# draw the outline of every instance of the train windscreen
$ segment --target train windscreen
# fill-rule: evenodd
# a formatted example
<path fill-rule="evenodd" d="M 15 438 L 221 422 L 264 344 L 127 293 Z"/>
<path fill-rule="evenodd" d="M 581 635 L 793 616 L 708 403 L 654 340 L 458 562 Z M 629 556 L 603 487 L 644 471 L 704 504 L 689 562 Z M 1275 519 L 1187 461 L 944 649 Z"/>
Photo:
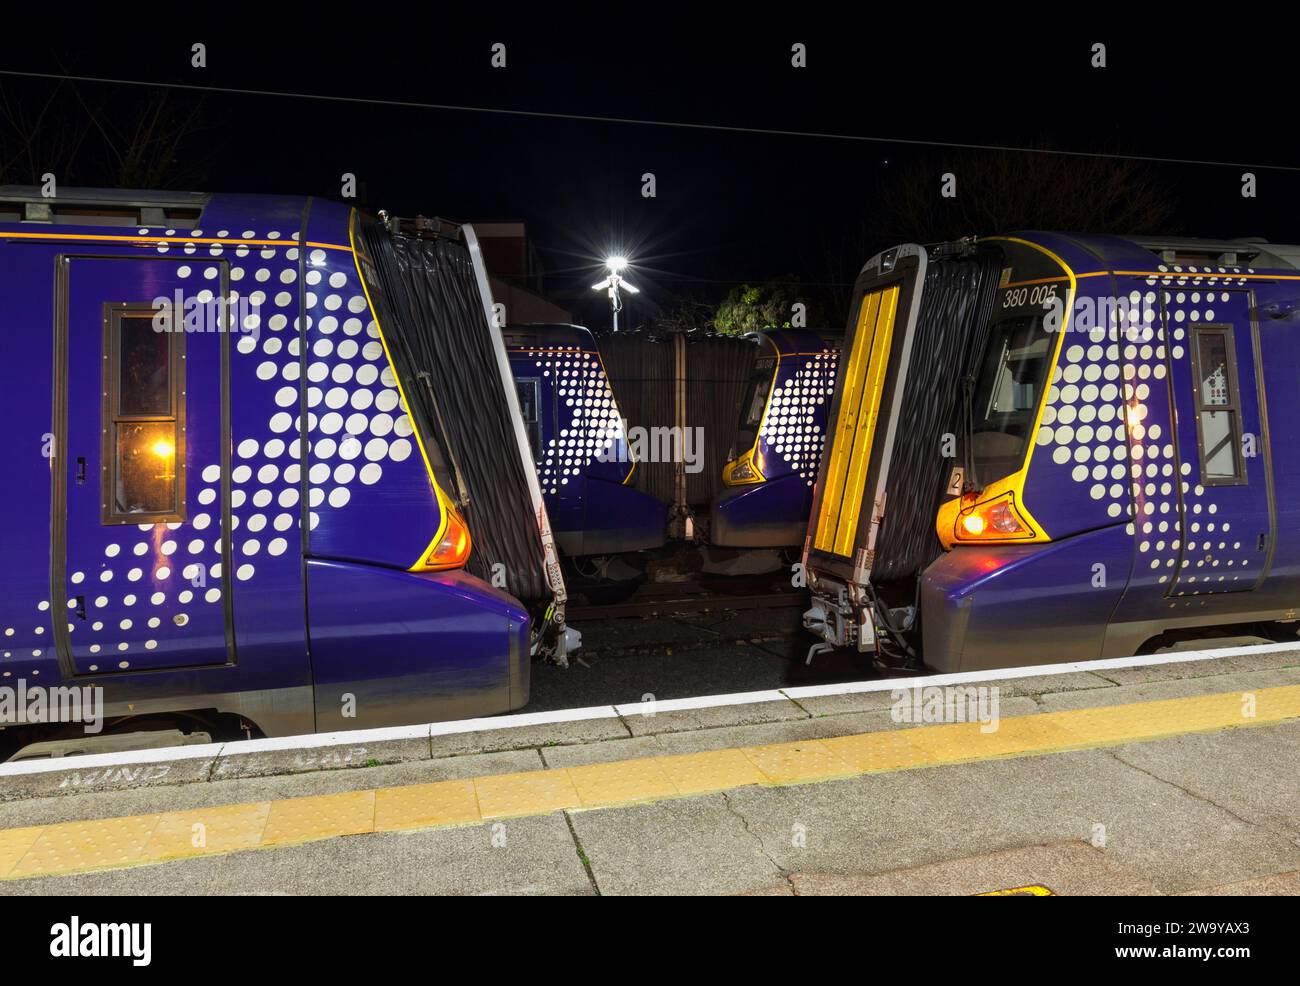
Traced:
<path fill-rule="evenodd" d="M 777 361 L 775 357 L 763 357 L 756 361 L 742 401 L 740 420 L 738 426 L 736 445 L 733 451 L 737 455 L 741 455 L 754 447 L 774 381 Z"/>
<path fill-rule="evenodd" d="M 1016 472 L 1022 462 L 1042 393 L 1054 339 L 1045 329 L 1041 313 L 1000 318 L 991 327 L 989 341 L 973 394 L 971 442 L 975 472 L 974 482 L 981 486 Z"/>
<path fill-rule="evenodd" d="M 1068 274 L 1052 255 L 1012 240 L 1002 242 L 1002 265 L 997 294 L 984 345 L 973 368 L 975 380 L 970 398 L 968 432 L 970 446 L 968 488 L 981 489 L 1018 471 L 1025 462 L 1060 336 L 1058 329 L 1069 292 Z"/>

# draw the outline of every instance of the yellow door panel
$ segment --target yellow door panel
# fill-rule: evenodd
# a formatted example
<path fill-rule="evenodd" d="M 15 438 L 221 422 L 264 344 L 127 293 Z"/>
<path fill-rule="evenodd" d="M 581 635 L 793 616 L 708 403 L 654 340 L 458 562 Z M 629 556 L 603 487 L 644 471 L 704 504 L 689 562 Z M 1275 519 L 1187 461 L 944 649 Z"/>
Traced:
<path fill-rule="evenodd" d="M 896 284 L 869 293 L 864 297 L 854 338 L 830 452 L 827 459 L 827 473 L 819 512 L 815 547 L 819 550 L 848 557 L 852 553 L 863 498 L 897 310 L 900 286 Z"/>

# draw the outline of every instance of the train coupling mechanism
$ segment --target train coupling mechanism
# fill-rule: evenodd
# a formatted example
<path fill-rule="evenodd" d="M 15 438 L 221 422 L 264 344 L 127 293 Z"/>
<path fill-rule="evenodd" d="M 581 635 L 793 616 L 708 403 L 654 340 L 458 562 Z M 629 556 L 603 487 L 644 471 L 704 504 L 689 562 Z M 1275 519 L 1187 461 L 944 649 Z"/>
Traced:
<path fill-rule="evenodd" d="M 553 604 L 547 611 L 545 615 L 534 623 L 530 647 L 532 657 L 566 668 L 569 666 L 569 657 L 582 649 L 582 633 L 564 622 L 563 607 L 558 607 Z"/>
<path fill-rule="evenodd" d="M 563 631 L 559 637 L 558 648 L 563 660 L 563 664 L 567 666 L 569 654 L 577 653 L 582 647 L 582 633 L 569 625 Z"/>
<path fill-rule="evenodd" d="M 557 632 L 545 636 L 534 645 L 534 656 L 563 668 L 568 668 L 570 655 L 576 654 L 582 647 L 582 633 L 571 627 L 565 627 Z"/>
<path fill-rule="evenodd" d="M 814 594 L 811 607 L 803 615 L 803 627 L 822 639 L 822 643 L 813 646 L 807 655 L 806 663 L 811 663 L 812 658 L 817 654 L 843 647 L 854 647 L 860 652 L 867 653 L 876 651 L 876 632 L 869 605 L 851 605 L 845 600 L 837 601 L 831 598 Z"/>

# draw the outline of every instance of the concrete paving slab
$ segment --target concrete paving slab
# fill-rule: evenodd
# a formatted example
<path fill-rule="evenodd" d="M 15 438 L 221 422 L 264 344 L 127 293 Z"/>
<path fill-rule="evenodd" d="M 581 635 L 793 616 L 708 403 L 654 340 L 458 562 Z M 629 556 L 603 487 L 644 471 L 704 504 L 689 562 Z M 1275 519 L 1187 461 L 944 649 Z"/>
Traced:
<path fill-rule="evenodd" d="M 660 744 L 658 735 L 617 739 L 585 745 L 545 748 L 539 751 L 547 767 L 564 768 L 646 757 L 664 755 L 666 751 Z"/>
<path fill-rule="evenodd" d="M 605 718 L 498 729 L 469 733 L 458 733 L 432 737 L 431 747 L 434 758 L 457 757 L 473 754 L 590 743 L 629 736 L 629 730 L 618 717 Z"/>
<path fill-rule="evenodd" d="M 732 747 L 761 745 L 808 739 L 819 739 L 877 731 L 913 728 L 914 724 L 895 720 L 887 708 L 872 711 L 821 716 L 813 718 L 721 727 L 691 731 L 658 734 L 660 750 L 667 754 L 677 754 Z M 1000 716 L 1011 717 L 1031 714 L 1041 711 L 1033 699 L 1024 697 L 1006 699 L 1000 703 Z"/>
<path fill-rule="evenodd" d="M 1116 686 L 1104 689 L 1052 693 L 1040 696 L 1041 711 L 1054 711 L 1163 700 L 1210 694 L 1218 694 L 1300 684 L 1300 668 L 1284 668 L 1225 673 L 1211 676 L 1170 678 Z"/>
<path fill-rule="evenodd" d="M 181 895 L 306 894 L 373 895 L 432 894 L 592 894 L 592 889 L 563 816 L 553 815 L 451 829 L 361 835 L 272 850 L 260 850 L 100 873 L 0 882 L 0 894 L 177 894 Z"/>
<path fill-rule="evenodd" d="M 812 697 L 794 696 L 793 700 L 817 717 L 827 718 L 864 713 L 870 721 L 882 722 L 877 728 L 904 728 L 926 724 L 894 720 L 890 714 L 896 702 L 892 691 L 840 696 Z M 1037 693 L 1010 688 L 1004 683 L 989 683 L 989 687 L 998 686 L 999 715 L 1004 717 L 1033 714 L 1044 711 L 1036 701 Z M 1116 687 L 1107 683 L 1106 688 Z"/>
<path fill-rule="evenodd" d="M 775 884 L 783 878 L 778 868 L 764 852 L 760 841 L 748 831 L 742 818 L 731 810 L 727 796 L 719 794 L 623 808 L 570 812 L 571 822 L 602 894 L 652 894 L 657 895 L 732 894 Z"/>
<path fill-rule="evenodd" d="M 1191 734 L 1155 743 L 1126 745 L 1111 751 L 1124 762 L 1264 828 L 1288 836 L 1300 844 L 1300 722 L 1293 721 L 1268 727 L 1234 730 L 1229 733 Z"/>
<path fill-rule="evenodd" d="M 31 799 L 119 790 L 150 789 L 207 782 L 216 767 L 218 756 L 216 749 L 202 756 L 98 767 L 78 763 L 78 758 L 72 756 L 56 770 L 0 776 L 0 804 Z"/>
<path fill-rule="evenodd" d="M 1034 697 L 1046 693 L 1113 688 L 1115 684 L 1089 672 L 1075 673 L 979 682 L 980 687 L 997 687 L 1002 700 L 1017 697 Z M 888 690 L 812 697 L 796 695 L 790 697 L 813 715 L 831 715 L 891 708 L 893 701 L 893 689 Z"/>
<path fill-rule="evenodd" d="M 833 716 L 864 712 L 888 710 L 893 703 L 890 691 L 871 691 L 839 695 L 817 696 L 797 696 L 792 699 L 812 716 Z"/>
<path fill-rule="evenodd" d="M 730 793 L 731 802 L 763 840 L 769 855 L 786 871 L 850 874 L 877 873 L 1027 845 L 1106 838 L 1106 850 L 1116 861 L 1165 892 L 1245 879 L 1298 868 L 1300 848 L 1290 841 L 1126 765 L 1104 751 L 1093 750 L 882 774 L 792 788 L 743 788 Z"/>
<path fill-rule="evenodd" d="M 305 772 L 343 770 L 430 759 L 430 742 L 427 736 L 377 741 L 367 741 L 335 746 L 233 753 L 222 752 L 212 772 L 212 778 L 218 780 L 295 774 Z"/>
<path fill-rule="evenodd" d="M 1133 684 L 1189 678 L 1207 677 L 1228 674 L 1300 666 L 1300 646 L 1293 650 L 1224 656 L 1216 659 L 1126 668 L 1099 670 L 1096 674 L 1117 684 Z M 1204 647 L 1203 642 L 1198 642 L 1199 647 Z"/>
<path fill-rule="evenodd" d="M 794 873 L 789 876 L 794 892 L 801 896 L 838 895 L 974 895 L 997 893 L 1019 896 L 1038 895 L 1077 896 L 1081 895 L 1150 896 L 1158 893 L 1146 880 L 1117 863 L 1103 851 L 1080 841 L 1010 849 L 873 875 L 842 875 L 815 873 Z"/>
<path fill-rule="evenodd" d="M 1050 693 L 1104 689 L 1113 687 L 1113 683 L 1099 674 L 1085 671 L 1081 672 L 1006 679 L 979 683 L 999 687 L 1002 697 L 1033 697 Z"/>
<path fill-rule="evenodd" d="M 624 718 L 631 735 L 638 736 L 711 729 L 760 723 L 766 723 L 808 719 L 810 714 L 791 700 L 775 701 L 657 713 L 653 715 L 632 714 Z"/>

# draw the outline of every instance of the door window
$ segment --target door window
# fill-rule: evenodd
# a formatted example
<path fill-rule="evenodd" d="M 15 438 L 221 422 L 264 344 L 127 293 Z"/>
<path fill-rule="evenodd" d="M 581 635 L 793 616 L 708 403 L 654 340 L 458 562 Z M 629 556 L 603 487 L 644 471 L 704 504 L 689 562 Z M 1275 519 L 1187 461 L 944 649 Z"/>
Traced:
<path fill-rule="evenodd" d="M 1233 328 L 1224 326 L 1204 326 L 1193 329 L 1192 350 L 1196 392 L 1198 439 L 1203 485 L 1235 485 L 1245 483 L 1246 479 L 1240 444 L 1240 414 L 1239 393 L 1234 354 Z"/>
<path fill-rule="evenodd" d="M 109 304 L 106 308 L 103 372 L 104 413 L 101 522 L 108 525 L 184 521 L 184 442 L 183 333 L 157 329 L 152 308 Z"/>

